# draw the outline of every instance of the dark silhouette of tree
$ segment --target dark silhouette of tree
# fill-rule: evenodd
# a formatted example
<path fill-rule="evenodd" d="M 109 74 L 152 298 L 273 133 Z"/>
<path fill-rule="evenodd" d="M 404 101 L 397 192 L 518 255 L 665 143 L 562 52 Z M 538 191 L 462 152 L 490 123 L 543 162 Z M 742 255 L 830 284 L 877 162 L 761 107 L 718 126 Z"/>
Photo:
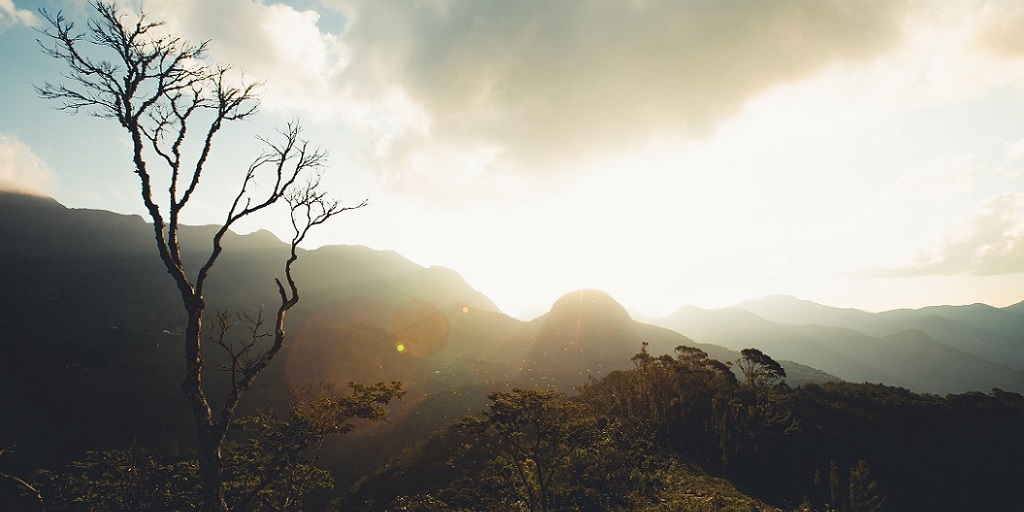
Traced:
<path fill-rule="evenodd" d="M 565 393 L 556 390 L 516 389 L 510 391 L 493 393 L 488 396 L 493 402 L 484 418 L 475 417 L 465 420 L 464 428 L 496 450 L 498 470 L 508 489 L 531 511 L 546 511 L 552 509 L 553 487 L 557 478 L 564 475 L 576 449 L 589 442 L 589 433 L 593 431 L 592 425 L 581 417 L 581 410 L 578 405 L 565 400 Z"/>
<path fill-rule="evenodd" d="M 181 216 L 198 190 L 218 133 L 226 123 L 252 118 L 258 108 L 257 82 L 234 82 L 229 67 L 206 62 L 207 42 L 195 44 L 162 32 L 161 24 L 149 21 L 144 13 L 129 14 L 113 3 L 95 1 L 95 14 L 82 34 L 60 13 L 40 12 L 50 25 L 41 31 L 43 52 L 67 65 L 64 84 L 46 83 L 36 88 L 41 97 L 62 103 L 59 108 L 72 113 L 83 111 L 100 118 L 115 120 L 131 137 L 133 170 L 139 181 L 142 202 L 153 225 L 155 244 L 160 258 L 177 287 L 187 318 L 184 331 L 186 370 L 182 388 L 194 415 L 199 443 L 199 462 L 202 487 L 202 511 L 225 511 L 222 445 L 242 396 L 281 350 L 285 340 L 284 320 L 287 313 L 300 299 L 292 273 L 298 247 L 312 228 L 345 211 L 365 205 L 343 206 L 320 190 L 319 181 L 326 155 L 300 138 L 301 128 L 292 122 L 274 140 L 264 137 L 265 150 L 241 172 L 241 184 L 212 240 L 212 248 L 198 269 L 186 267 L 178 237 Z M 267 336 L 248 346 L 222 344 L 231 360 L 231 385 L 226 397 L 213 410 L 203 382 L 205 348 L 201 334 L 207 306 L 204 286 L 223 249 L 222 240 L 231 227 L 241 220 L 281 202 L 288 206 L 294 231 L 282 278 L 276 281 L 280 300 Z M 166 184 L 166 194 L 156 191 Z"/>
<path fill-rule="evenodd" d="M 149 453 L 132 443 L 127 449 L 116 449 L 87 452 L 84 457 L 71 463 L 68 467 L 60 471 L 38 470 L 32 480 L 42 492 L 49 512 L 84 512 L 98 510 L 113 512 L 151 512 L 194 509 L 197 495 L 196 478 L 198 467 L 194 460 L 165 463 L 158 461 Z"/>
<path fill-rule="evenodd" d="M 861 459 L 849 469 L 849 503 L 851 512 L 878 512 L 884 509 L 888 499 L 879 492 L 878 484 L 872 477 L 865 461 Z"/>
<path fill-rule="evenodd" d="M 835 461 L 829 460 L 829 475 L 828 490 L 829 502 L 833 508 L 837 510 L 841 509 L 844 499 L 842 484 L 840 478 L 840 474 L 838 466 Z"/>
<path fill-rule="evenodd" d="M 771 357 L 754 348 L 741 349 L 741 358 L 736 362 L 745 378 L 746 384 L 756 390 L 763 390 L 777 383 L 786 377 L 786 373 L 783 367 Z"/>
<path fill-rule="evenodd" d="M 234 426 L 246 433 L 245 442 L 228 444 L 225 448 L 225 493 L 234 510 L 259 511 L 280 511 L 304 509 L 305 499 L 311 492 L 329 490 L 334 484 L 329 471 L 317 467 L 324 441 L 329 437 L 347 434 L 354 429 L 353 420 L 380 421 L 385 418 L 386 407 L 391 401 L 404 395 L 401 384 L 393 382 L 368 386 L 350 382 L 348 392 L 342 392 L 329 384 L 309 385 L 292 391 L 292 401 L 287 416 L 279 417 L 269 410 L 258 407 L 256 413 L 235 422 Z M 99 510 L 137 512 L 193 509 L 200 490 L 197 486 L 198 465 L 195 460 L 162 461 L 133 444 L 123 450 L 91 451 L 61 471 L 39 471 L 25 485 L 33 489 L 42 504 L 44 495 L 50 512 L 70 512 Z"/>
<path fill-rule="evenodd" d="M 386 406 L 393 400 L 404 396 L 405 392 L 399 382 L 365 385 L 349 382 L 349 392 L 343 393 L 327 382 L 291 390 L 291 403 L 287 417 L 278 419 L 272 412 L 258 409 L 256 414 L 244 418 L 236 424 L 251 434 L 247 444 L 234 451 L 232 473 L 236 476 L 232 490 L 234 510 L 247 510 L 264 507 L 270 510 L 287 510 L 300 503 L 303 496 L 313 490 L 330 488 L 332 480 L 328 472 L 317 467 L 325 441 L 330 437 L 348 434 L 355 429 L 354 420 L 381 421 L 386 418 Z"/>
<path fill-rule="evenodd" d="M 698 376 L 704 381 L 716 383 L 729 388 L 735 388 L 738 384 L 735 374 L 730 370 L 730 365 L 709 357 L 707 353 L 695 347 L 683 346 L 675 347 L 677 366 L 682 372 Z"/>
<path fill-rule="evenodd" d="M 1019 508 L 1020 459 L 1024 459 L 1024 396 L 996 389 L 989 394 L 974 392 L 942 397 L 884 385 L 837 382 L 770 387 L 759 392 L 746 385 L 726 385 L 726 375 L 702 374 L 699 368 L 729 368 L 708 360 L 694 348 L 678 349 L 676 357 L 651 355 L 643 346 L 632 368 L 592 379 L 574 397 L 556 399 L 558 392 L 530 390 L 501 394 L 502 404 L 491 407 L 510 414 L 475 416 L 448 426 L 362 482 L 345 503 L 345 510 L 499 510 L 528 509 L 525 486 L 516 484 L 512 444 L 502 438 L 518 442 L 525 454 L 536 440 L 528 422 L 501 420 L 497 429 L 499 418 L 527 418 L 526 410 L 545 410 L 522 398 L 533 395 L 557 409 L 565 401 L 579 410 L 556 423 L 587 426 L 575 439 L 586 439 L 568 453 L 564 443 L 558 443 L 563 457 L 548 489 L 548 510 L 777 510 L 812 512 L 1015 510 Z M 535 479 L 534 458 L 519 455 L 524 476 Z M 659 409 L 666 398 L 668 415 L 655 421 L 642 416 Z M 708 479 L 704 471 L 729 480 Z M 648 399 L 640 396 L 642 388 L 652 392 Z"/>

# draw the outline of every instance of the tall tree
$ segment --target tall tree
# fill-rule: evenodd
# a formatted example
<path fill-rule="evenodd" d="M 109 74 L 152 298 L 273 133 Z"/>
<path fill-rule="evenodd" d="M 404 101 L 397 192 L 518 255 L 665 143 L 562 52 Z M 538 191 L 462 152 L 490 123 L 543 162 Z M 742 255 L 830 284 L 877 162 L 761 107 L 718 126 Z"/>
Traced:
<path fill-rule="evenodd" d="M 565 475 L 569 462 L 578 448 L 592 441 L 593 424 L 581 416 L 580 406 L 565 399 L 565 394 L 559 391 L 516 388 L 510 391 L 492 393 L 487 397 L 493 402 L 484 418 L 466 418 L 462 426 L 496 450 L 498 463 L 507 488 L 530 512 L 551 510 L 556 479 Z"/>
<path fill-rule="evenodd" d="M 872 478 L 866 462 L 862 459 L 849 469 L 849 500 L 851 512 L 878 512 L 885 509 L 887 498 L 879 492 L 878 483 Z"/>
<path fill-rule="evenodd" d="M 758 349 L 749 348 L 741 350 L 741 358 L 736 362 L 746 379 L 746 384 L 756 390 L 763 390 L 780 381 L 786 377 L 785 369 L 775 360 Z"/>
<path fill-rule="evenodd" d="M 185 376 L 181 386 L 194 414 L 198 437 L 203 511 L 227 511 L 224 499 L 222 445 L 240 399 L 281 350 L 285 340 L 284 322 L 286 314 L 300 299 L 292 273 L 298 247 L 312 228 L 347 210 L 366 205 L 342 206 L 320 190 L 319 181 L 326 155 L 300 138 L 300 125 L 291 122 L 274 141 L 264 137 L 265 151 L 240 172 L 240 186 L 212 240 L 212 249 L 197 268 L 187 268 L 179 241 L 180 218 L 201 185 L 216 137 L 226 123 L 250 119 L 258 108 L 258 83 L 233 81 L 229 67 L 207 62 L 207 42 L 196 44 L 165 33 L 161 23 L 149 21 L 143 11 L 136 14 L 121 9 L 117 4 L 97 0 L 93 5 L 95 13 L 82 33 L 60 13 L 40 12 L 48 23 L 40 43 L 45 53 L 67 65 L 64 84 L 45 83 L 36 90 L 44 98 L 60 102 L 60 109 L 74 113 L 80 111 L 117 122 L 130 136 L 133 170 L 138 179 L 142 202 L 152 223 L 157 253 L 178 289 L 187 319 L 184 330 Z M 260 337 L 265 346 L 221 344 L 231 357 L 230 386 L 226 397 L 212 409 L 203 380 L 205 348 L 201 336 L 207 304 L 204 293 L 208 278 L 222 251 L 223 236 L 239 221 L 279 203 L 287 204 L 294 230 L 282 278 L 276 280 L 280 300 L 267 337 Z M 166 194 L 156 189 L 166 184 Z"/>

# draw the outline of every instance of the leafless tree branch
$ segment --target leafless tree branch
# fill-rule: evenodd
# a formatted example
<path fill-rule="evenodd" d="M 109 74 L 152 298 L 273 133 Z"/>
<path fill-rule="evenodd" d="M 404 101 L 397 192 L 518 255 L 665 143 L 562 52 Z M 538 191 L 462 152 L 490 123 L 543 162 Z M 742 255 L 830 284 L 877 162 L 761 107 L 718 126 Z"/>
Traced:
<path fill-rule="evenodd" d="M 65 63 L 64 84 L 45 83 L 35 88 L 40 97 L 59 103 L 57 108 L 73 114 L 83 110 L 94 116 L 116 120 L 131 137 L 134 172 L 138 176 L 141 198 L 150 218 L 158 254 L 178 288 L 187 317 L 184 339 L 186 372 L 181 386 L 192 408 L 199 437 L 204 510 L 224 511 L 221 446 L 240 398 L 281 349 L 285 338 L 284 317 L 298 301 L 298 289 L 291 273 L 298 247 L 310 230 L 342 212 L 367 205 L 343 207 L 320 190 L 320 175 L 326 162 L 326 153 L 300 138 L 301 128 L 297 122 L 290 122 L 274 140 L 264 138 L 265 151 L 248 166 L 221 226 L 213 236 L 211 251 L 193 277 L 182 260 L 179 233 L 181 216 L 201 184 L 217 137 L 226 123 L 248 119 L 258 111 L 261 83 L 235 78 L 230 67 L 206 62 L 207 41 L 197 44 L 161 32 L 162 24 L 121 10 L 115 2 L 94 0 L 95 15 L 82 33 L 60 12 L 39 11 L 47 23 L 37 41 L 45 54 Z M 242 342 L 229 340 L 230 317 L 218 314 L 210 332 L 210 343 L 227 351 L 232 386 L 215 419 L 202 380 L 204 361 L 202 326 L 206 311 L 205 283 L 223 250 L 222 240 L 235 223 L 280 202 L 288 203 L 294 234 L 284 269 L 284 282 L 276 280 L 281 299 L 270 330 L 264 334 L 262 311 L 256 318 L 242 318 L 252 326 L 249 338 Z M 167 182 L 166 197 L 154 190 L 154 182 Z M 269 347 L 263 348 L 263 338 L 270 338 Z"/>
<path fill-rule="evenodd" d="M 32 496 L 38 503 L 39 511 L 44 512 L 46 511 L 44 499 L 41 492 L 27 481 L 15 475 L 0 471 L 0 477 L 10 479 L 19 487 L 24 491 Z M 12 453 L 17 445 L 12 445 L 0 450 L 0 457 L 7 453 Z"/>

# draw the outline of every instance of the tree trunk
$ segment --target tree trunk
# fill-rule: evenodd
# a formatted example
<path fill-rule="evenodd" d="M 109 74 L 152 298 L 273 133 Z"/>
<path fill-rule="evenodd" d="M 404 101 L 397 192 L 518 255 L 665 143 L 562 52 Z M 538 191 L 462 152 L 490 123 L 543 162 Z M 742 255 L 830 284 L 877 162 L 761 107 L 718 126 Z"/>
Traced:
<path fill-rule="evenodd" d="M 223 464 L 221 456 L 219 437 L 210 426 L 200 431 L 200 451 L 199 455 L 201 486 L 201 511 L 206 512 L 227 512 L 228 508 L 224 498 L 223 481 Z"/>
<path fill-rule="evenodd" d="M 202 323 L 205 310 L 205 300 L 194 295 L 185 299 L 185 308 L 188 316 L 185 332 L 186 373 L 182 388 L 193 412 L 196 424 L 199 444 L 199 458 L 201 493 L 201 509 L 205 512 L 226 512 L 228 508 L 224 499 L 223 482 L 223 463 L 221 455 L 221 446 L 223 438 L 213 426 L 210 407 L 202 387 L 202 375 L 203 363 L 201 347 Z"/>

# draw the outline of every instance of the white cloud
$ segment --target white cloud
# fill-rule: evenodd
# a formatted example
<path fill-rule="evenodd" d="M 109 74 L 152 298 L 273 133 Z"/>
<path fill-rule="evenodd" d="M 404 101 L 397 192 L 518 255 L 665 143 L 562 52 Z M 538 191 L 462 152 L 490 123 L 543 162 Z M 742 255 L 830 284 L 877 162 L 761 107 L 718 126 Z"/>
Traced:
<path fill-rule="evenodd" d="M 1010 178 L 1016 178 L 1022 176 L 1022 171 L 1021 166 L 1024 165 L 1024 138 L 1016 141 L 1007 142 L 1003 144 L 1004 160 L 998 172 Z"/>
<path fill-rule="evenodd" d="M 974 43 L 980 48 L 1004 57 L 1019 58 L 1024 56 L 1024 33 L 1019 29 L 1024 23 L 1024 5 L 1012 2 L 987 2 L 979 14 L 980 27 L 975 33 Z"/>
<path fill-rule="evenodd" d="M 910 264 L 896 268 L 868 270 L 864 275 L 879 277 L 907 277 L 966 274 L 975 275 L 998 275 L 1024 272 L 1024 192 L 1007 192 L 990 198 L 978 205 L 974 212 L 961 218 L 925 249 L 920 250 Z"/>
<path fill-rule="evenodd" d="M 985 170 L 985 166 L 972 154 L 952 154 L 943 156 L 920 168 L 908 170 L 882 191 L 877 199 L 883 209 L 897 205 L 904 210 L 922 210 L 929 212 L 939 209 L 956 200 L 968 197 L 977 186 L 978 178 Z"/>
<path fill-rule="evenodd" d="M 35 13 L 29 10 L 19 9 L 14 5 L 13 0 L 0 0 L 0 32 L 12 26 L 21 25 L 32 27 L 38 26 L 40 21 L 38 17 Z"/>
<path fill-rule="evenodd" d="M 853 228 L 846 235 L 849 239 L 845 245 L 850 253 L 849 260 L 844 265 L 852 275 L 864 277 L 889 276 L 897 269 L 916 267 L 923 262 L 922 246 L 937 247 L 949 232 L 949 227 L 974 214 L 972 207 L 999 180 L 988 165 L 972 153 L 944 155 L 920 167 L 907 170 L 882 189 L 859 201 L 854 210 Z M 856 251 L 849 251 L 851 245 L 855 245 Z"/>
<path fill-rule="evenodd" d="M 213 2 L 194 0 L 156 0 L 143 5 L 152 19 L 166 21 L 168 30 L 194 41 L 210 40 L 210 54 L 215 61 L 227 63 L 244 72 L 249 80 L 266 81 L 262 105 L 269 110 L 299 111 L 314 116 L 328 116 L 336 110 L 333 105 L 346 103 L 331 97 L 341 92 L 328 90 L 328 81 L 344 63 L 345 59 L 334 35 L 322 32 L 318 26 L 320 14 L 312 10 L 299 10 L 282 3 L 267 4 L 251 0 L 220 0 Z"/>
<path fill-rule="evenodd" d="M 905 55 L 918 64 L 907 62 L 906 68 L 917 72 L 913 83 L 904 83 L 904 95 L 893 94 L 893 98 L 914 105 L 957 102 L 980 97 L 996 88 L 1012 85 L 1024 94 L 1024 46 L 1019 36 L 1009 37 L 1004 27 L 1007 20 L 1023 19 L 1024 11 L 1020 5 L 1010 2 L 987 2 L 973 5 L 981 7 L 974 9 L 965 9 L 959 4 L 939 4 L 921 12 L 921 18 L 911 30 Z"/>
<path fill-rule="evenodd" d="M 377 104 L 397 87 L 429 122 L 410 126 L 394 126 L 381 168 L 398 172 L 424 165 L 444 175 L 448 154 L 494 148 L 499 156 L 486 164 L 484 177 L 504 168 L 536 173 L 563 170 L 595 152 L 633 149 L 667 133 L 688 136 L 709 135 L 720 122 L 736 114 L 746 101 L 773 86 L 804 78 L 836 62 L 865 60 L 893 45 L 900 37 L 900 5 L 895 2 L 851 5 L 845 2 L 705 3 L 654 1 L 639 3 L 475 2 L 338 3 L 350 21 L 342 39 L 350 60 L 334 86 L 349 91 L 354 101 Z"/>
<path fill-rule="evenodd" d="M 786 108 L 795 109 L 798 115 L 806 116 L 808 111 L 817 118 L 804 123 L 814 129 L 821 124 L 829 125 L 848 118 L 855 118 L 879 112 L 895 112 L 958 104 L 981 98 L 997 89 L 1011 87 L 1024 96 L 1024 38 L 1020 37 L 1014 20 L 1024 21 L 1024 5 L 1008 2 L 916 2 L 902 12 L 900 41 L 866 59 L 840 61 L 794 87 L 769 93 L 780 93 Z"/>
<path fill-rule="evenodd" d="M 35 154 L 29 146 L 13 135 L 0 133 L 0 190 L 10 191 L 40 195 L 46 195 L 48 190 L 53 186 L 53 180 L 49 167 Z"/>
<path fill-rule="evenodd" d="M 252 78 L 268 80 L 264 105 L 267 109 L 344 122 L 360 136 L 367 164 L 383 174 L 386 186 L 424 196 L 450 198 L 494 195 L 492 181 L 501 174 L 540 175 L 576 172 L 596 155 L 628 153 L 664 136 L 698 138 L 715 132 L 723 121 L 746 112 L 751 100 L 786 90 L 776 103 L 787 112 L 770 112 L 775 127 L 759 137 L 773 143 L 791 129 L 826 134 L 879 109 L 906 109 L 970 99 L 1000 86 L 1019 85 L 1024 72 L 1024 50 L 1007 21 L 1024 15 L 1024 8 L 998 3 L 955 4 L 824 1 L 698 3 L 655 0 L 630 3 L 585 3 L 480 1 L 362 2 L 327 0 L 323 4 L 346 17 L 344 33 L 334 35 L 321 27 L 321 14 L 279 3 L 267 4 L 250 0 L 225 0 L 216 2 L 156 0 L 145 5 L 156 18 L 169 20 L 169 28 L 195 40 L 212 39 L 213 56 L 246 70 Z"/>
<path fill-rule="evenodd" d="M 1024 160 L 1024 139 L 1004 143 L 1003 145 L 1006 161 L 1010 162 Z"/>
<path fill-rule="evenodd" d="M 724 121 L 762 113 L 772 118 L 751 143 L 781 145 L 796 132 L 820 141 L 868 119 L 885 120 L 885 112 L 963 103 L 1006 86 L 1024 88 L 1024 47 L 1016 48 L 1015 30 L 995 30 L 1024 9 L 1002 3 L 945 4 L 927 2 L 855 4 L 841 2 L 744 2 L 700 4 L 665 1 L 633 3 L 469 2 L 458 1 L 403 3 L 330 1 L 348 17 L 347 29 L 340 39 L 346 57 L 344 70 L 330 80 L 330 89 L 350 103 L 344 114 L 373 146 L 371 165 L 389 174 L 389 184 L 422 191 L 423 177 L 442 182 L 479 183 L 509 171 L 521 174 L 573 173 L 597 157 L 637 152 L 652 140 L 669 137 L 697 139 L 719 132 Z M 472 161 L 471 170 L 462 154 L 495 156 Z M 760 113 L 765 104 L 778 108 Z"/>

